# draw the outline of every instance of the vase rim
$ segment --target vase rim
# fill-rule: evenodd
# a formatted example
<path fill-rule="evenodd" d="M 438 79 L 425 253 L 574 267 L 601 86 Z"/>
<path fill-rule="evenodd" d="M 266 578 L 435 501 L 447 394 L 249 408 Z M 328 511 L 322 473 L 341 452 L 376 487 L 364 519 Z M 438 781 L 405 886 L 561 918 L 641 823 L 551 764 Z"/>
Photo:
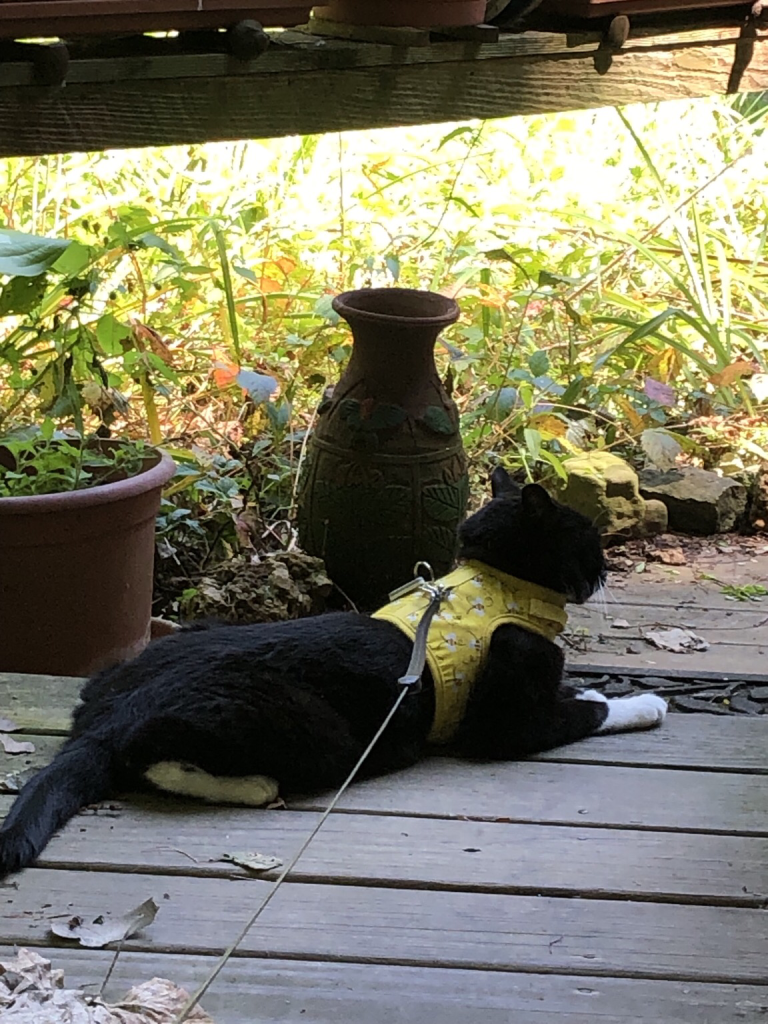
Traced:
<path fill-rule="evenodd" d="M 387 287 L 350 290 L 339 294 L 332 300 L 333 309 L 345 319 L 352 318 L 372 322 L 420 326 L 446 327 L 455 322 L 461 313 L 456 300 L 436 292 L 396 287 Z M 379 306 L 387 303 L 393 311 L 386 311 Z M 400 312 L 395 311 L 399 304 Z"/>

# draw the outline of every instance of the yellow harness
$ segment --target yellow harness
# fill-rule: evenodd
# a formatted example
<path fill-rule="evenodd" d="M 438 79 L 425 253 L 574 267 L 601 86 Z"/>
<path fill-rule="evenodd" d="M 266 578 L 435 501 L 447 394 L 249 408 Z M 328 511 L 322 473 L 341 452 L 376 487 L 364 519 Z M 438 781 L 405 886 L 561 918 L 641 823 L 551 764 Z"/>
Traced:
<path fill-rule="evenodd" d="M 478 561 L 470 560 L 436 582 L 450 589 L 429 627 L 426 659 L 434 682 L 435 700 L 435 716 L 429 738 L 430 743 L 445 744 L 453 738 L 464 715 L 472 687 L 486 659 L 493 631 L 503 624 L 514 624 L 552 640 L 562 631 L 567 622 L 564 595 L 503 573 Z M 422 588 L 398 598 L 375 612 L 372 617 L 395 623 L 413 642 L 418 624 L 431 599 Z"/>

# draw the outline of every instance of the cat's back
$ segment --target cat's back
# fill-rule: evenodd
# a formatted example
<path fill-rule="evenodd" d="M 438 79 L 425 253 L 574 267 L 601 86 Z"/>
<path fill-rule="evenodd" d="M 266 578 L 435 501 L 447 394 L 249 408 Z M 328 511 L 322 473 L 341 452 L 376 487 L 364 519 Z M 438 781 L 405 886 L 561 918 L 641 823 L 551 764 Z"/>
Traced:
<path fill-rule="evenodd" d="M 183 702 L 214 689 L 223 696 L 230 690 L 240 690 L 247 679 L 276 680 L 294 679 L 320 683 L 330 673 L 392 676 L 408 658 L 408 640 L 394 627 L 361 614 L 341 612 L 282 622 L 247 625 L 218 625 L 181 631 L 153 642 L 135 659 L 105 670 L 87 681 L 81 693 L 81 703 L 75 713 L 76 732 L 84 728 L 124 699 L 138 696 L 152 705 L 160 697 L 165 705 L 176 698 Z"/>

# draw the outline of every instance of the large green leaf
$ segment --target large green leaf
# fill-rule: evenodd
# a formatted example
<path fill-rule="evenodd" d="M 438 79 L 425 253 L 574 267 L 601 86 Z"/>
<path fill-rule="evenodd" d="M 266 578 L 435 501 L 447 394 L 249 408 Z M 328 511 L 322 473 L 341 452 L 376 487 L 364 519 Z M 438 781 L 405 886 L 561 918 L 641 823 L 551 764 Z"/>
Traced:
<path fill-rule="evenodd" d="M 2 228 L 0 232 L 0 273 L 12 276 L 37 277 L 47 270 L 70 244 L 69 240 L 55 239 L 32 235 Z"/>
<path fill-rule="evenodd" d="M 4 286 L 0 295 L 0 317 L 12 314 L 27 314 L 40 303 L 46 291 L 47 279 L 45 275 L 40 275 L 35 277 L 25 277 L 15 276 Z"/>

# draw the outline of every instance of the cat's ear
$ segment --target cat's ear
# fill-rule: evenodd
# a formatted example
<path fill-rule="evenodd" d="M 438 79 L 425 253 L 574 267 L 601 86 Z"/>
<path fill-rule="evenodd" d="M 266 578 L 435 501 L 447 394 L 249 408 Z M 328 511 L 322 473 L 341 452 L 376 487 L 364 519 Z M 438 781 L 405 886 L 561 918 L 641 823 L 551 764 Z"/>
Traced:
<path fill-rule="evenodd" d="M 554 506 L 551 498 L 545 489 L 540 484 L 528 484 L 522 490 L 522 502 L 524 511 L 531 516 L 543 516 L 552 511 Z"/>
<path fill-rule="evenodd" d="M 492 496 L 495 498 L 518 493 L 519 488 L 516 482 L 512 479 L 504 468 L 500 465 L 495 467 L 491 475 Z"/>

